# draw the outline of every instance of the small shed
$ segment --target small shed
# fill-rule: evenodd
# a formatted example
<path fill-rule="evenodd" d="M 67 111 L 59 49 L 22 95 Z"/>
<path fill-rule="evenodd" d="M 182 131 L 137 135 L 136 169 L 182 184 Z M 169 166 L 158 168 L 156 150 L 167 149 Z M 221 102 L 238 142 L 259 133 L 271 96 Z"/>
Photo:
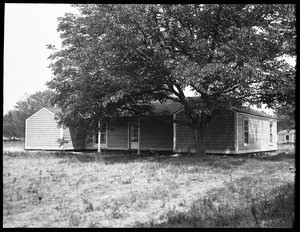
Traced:
<path fill-rule="evenodd" d="M 59 127 L 54 115 L 62 111 L 57 108 L 44 107 L 28 118 L 26 119 L 25 138 L 25 149 L 28 150 L 32 149 L 53 150 L 65 150 L 84 149 L 85 145 L 82 140 L 78 139 L 76 135 L 77 133 L 69 128 Z M 59 146 L 58 140 L 64 138 L 69 143 Z"/>
<path fill-rule="evenodd" d="M 289 130 L 282 130 L 278 132 L 278 144 L 291 143 L 295 143 L 296 139 L 296 134 L 295 129 L 291 129 Z"/>

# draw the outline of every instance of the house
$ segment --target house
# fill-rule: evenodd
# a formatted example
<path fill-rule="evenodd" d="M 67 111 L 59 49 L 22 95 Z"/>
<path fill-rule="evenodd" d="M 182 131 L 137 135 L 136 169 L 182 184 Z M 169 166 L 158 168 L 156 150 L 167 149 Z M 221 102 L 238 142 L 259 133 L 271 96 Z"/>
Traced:
<path fill-rule="evenodd" d="M 58 128 L 55 119 L 55 114 L 60 110 L 53 108 L 43 108 L 30 117 L 26 121 L 26 136 L 25 149 L 66 150 L 77 150 L 81 149 L 94 150 L 137 150 L 138 153 L 144 150 L 171 151 L 172 152 L 195 152 L 195 144 L 193 132 L 191 128 L 175 123 L 171 119 L 182 120 L 187 120 L 182 104 L 170 101 L 165 103 L 153 102 L 155 117 L 132 117 L 124 118 L 123 123 L 115 126 L 109 124 L 106 131 L 87 135 L 80 137 L 76 131 L 69 128 Z M 207 125 L 205 138 L 206 152 L 214 154 L 236 154 L 277 150 L 277 119 L 264 113 L 245 108 L 234 108 L 225 111 L 221 114 L 212 118 L 211 122 Z M 70 142 L 60 147 L 56 141 L 63 138 Z"/>
<path fill-rule="evenodd" d="M 278 144 L 289 143 L 295 143 L 296 139 L 296 134 L 295 129 L 290 129 L 292 130 L 282 130 L 278 132 Z"/>

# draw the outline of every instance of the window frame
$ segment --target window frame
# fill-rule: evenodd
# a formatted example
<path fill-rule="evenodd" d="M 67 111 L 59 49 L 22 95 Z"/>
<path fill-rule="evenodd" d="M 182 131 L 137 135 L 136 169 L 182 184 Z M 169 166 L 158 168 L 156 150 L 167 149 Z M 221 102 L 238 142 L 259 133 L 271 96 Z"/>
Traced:
<path fill-rule="evenodd" d="M 289 141 L 290 142 L 291 141 L 290 138 L 291 137 L 290 134 L 286 134 L 285 137 L 285 141 Z M 290 139 L 287 139 L 287 135 L 288 137 Z"/>
<path fill-rule="evenodd" d="M 138 143 L 139 141 L 139 136 L 138 127 L 138 123 L 132 123 L 131 122 L 130 127 L 131 132 L 130 130 L 131 137 L 130 140 L 131 142 L 135 142 Z M 132 138 L 135 138 L 136 141 L 132 141 Z"/>
<path fill-rule="evenodd" d="M 100 137 L 101 135 L 101 134 L 105 134 L 105 142 L 107 143 L 101 143 L 101 140 L 100 143 L 100 147 L 107 147 L 108 134 L 108 130 L 107 129 L 105 130 L 100 132 Z M 93 146 L 96 147 L 98 146 L 98 134 L 99 133 L 95 132 L 93 134 Z"/>
<path fill-rule="evenodd" d="M 274 129 L 273 124 L 273 122 L 271 121 L 269 121 L 269 144 L 272 145 L 274 144 L 274 134 L 273 129 L 274 131 L 273 127 Z"/>
<path fill-rule="evenodd" d="M 246 146 L 250 146 L 250 135 L 249 131 L 250 126 L 250 122 L 249 118 L 243 118 L 243 145 Z M 245 129 L 245 121 L 249 122 L 247 124 L 247 129 L 248 129 L 246 132 Z M 248 133 L 247 142 L 248 143 L 245 143 L 245 139 L 246 139 L 245 133 Z"/>

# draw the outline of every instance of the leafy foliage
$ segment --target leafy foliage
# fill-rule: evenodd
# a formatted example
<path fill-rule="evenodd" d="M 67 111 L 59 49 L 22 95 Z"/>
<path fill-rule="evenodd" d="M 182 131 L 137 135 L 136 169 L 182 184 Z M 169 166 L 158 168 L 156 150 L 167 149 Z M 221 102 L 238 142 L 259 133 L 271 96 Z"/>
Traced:
<path fill-rule="evenodd" d="M 8 138 L 13 138 L 13 137 L 17 138 L 24 137 L 24 134 L 22 130 L 22 123 L 18 117 L 18 112 L 15 110 L 10 110 L 12 111 L 8 111 L 8 113 L 3 116 L 3 136 L 4 136 Z"/>
<path fill-rule="evenodd" d="M 278 131 L 287 129 L 291 129 L 295 128 L 295 105 L 292 105 L 288 104 L 286 105 L 282 105 L 277 107 L 276 109 L 276 113 L 278 118 L 277 129 Z"/>
<path fill-rule="evenodd" d="M 95 125 L 97 120 L 107 121 L 113 117 L 145 114 L 151 110 L 150 103 L 152 99 L 162 101 L 169 100 L 180 102 L 184 107 L 189 120 L 185 123 L 194 129 L 197 148 L 203 155 L 205 151 L 203 139 L 206 126 L 210 120 L 211 116 L 225 109 L 245 103 L 258 104 L 265 103 L 272 108 L 280 103 L 289 103 L 294 101 L 294 69 L 281 59 L 285 55 L 295 57 L 295 10 L 293 5 L 252 5 L 238 4 L 218 5 L 214 4 L 156 5 L 117 5 L 86 4 L 74 6 L 80 10 L 81 15 L 67 14 L 59 19 L 58 31 L 62 39 L 62 48 L 58 52 L 52 45 L 53 53 L 49 58 L 53 61 L 50 66 L 55 76 L 47 85 L 55 91 L 54 102 L 62 108 L 64 113 L 61 119 L 64 123 L 77 125 L 81 118 Z M 188 99 L 185 93 L 185 88 L 191 88 L 198 98 Z"/>
<path fill-rule="evenodd" d="M 14 110 L 9 111 L 3 118 L 3 136 L 11 138 L 13 137 L 24 138 L 25 136 L 25 127 L 26 119 L 39 110 L 44 107 L 51 107 L 50 99 L 51 100 L 52 93 L 49 89 L 44 91 L 39 91 L 33 94 L 29 95 L 23 100 L 17 102 Z"/>

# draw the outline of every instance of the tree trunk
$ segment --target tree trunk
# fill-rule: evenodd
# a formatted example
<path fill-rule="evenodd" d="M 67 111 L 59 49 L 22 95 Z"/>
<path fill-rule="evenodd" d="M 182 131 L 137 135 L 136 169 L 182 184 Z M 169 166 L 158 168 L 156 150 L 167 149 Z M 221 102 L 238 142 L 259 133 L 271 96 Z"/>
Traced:
<path fill-rule="evenodd" d="M 202 116 L 200 120 L 198 122 L 194 127 L 194 134 L 196 149 L 196 156 L 200 157 L 204 157 L 206 155 L 204 139 L 205 139 L 205 131 L 207 123 L 207 118 L 204 116 Z"/>

